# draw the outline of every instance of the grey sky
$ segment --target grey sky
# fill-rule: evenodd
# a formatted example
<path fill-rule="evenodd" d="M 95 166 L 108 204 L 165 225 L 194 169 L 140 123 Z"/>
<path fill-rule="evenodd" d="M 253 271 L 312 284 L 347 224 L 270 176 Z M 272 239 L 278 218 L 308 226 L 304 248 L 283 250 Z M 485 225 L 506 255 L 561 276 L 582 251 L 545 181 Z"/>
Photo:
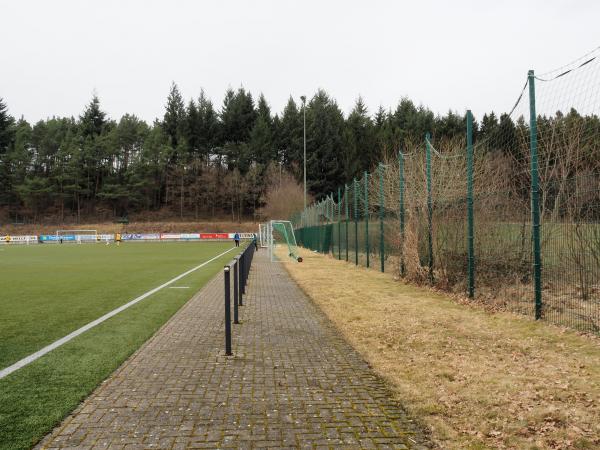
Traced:
<path fill-rule="evenodd" d="M 197 97 L 202 87 L 219 109 L 226 88 L 243 86 L 256 95 L 263 91 L 275 113 L 282 110 L 289 96 L 311 95 L 320 87 L 328 91 L 347 114 L 360 93 L 373 113 L 380 104 L 393 108 L 403 95 L 442 113 L 450 109 L 462 112 L 469 106 L 477 117 L 492 109 L 500 112 L 510 109 L 520 91 L 529 68 L 542 72 L 569 62 L 599 45 L 600 1 L 490 1 L 484 0 L 422 1 L 284 1 L 123 1 L 0 0 L 0 38 L 2 43 L 0 71 L 0 97 L 4 97 L 12 115 L 34 121 L 54 115 L 77 117 L 96 89 L 105 111 L 115 120 L 128 111 L 148 121 L 161 117 L 171 81 L 176 81 L 186 99 Z"/>

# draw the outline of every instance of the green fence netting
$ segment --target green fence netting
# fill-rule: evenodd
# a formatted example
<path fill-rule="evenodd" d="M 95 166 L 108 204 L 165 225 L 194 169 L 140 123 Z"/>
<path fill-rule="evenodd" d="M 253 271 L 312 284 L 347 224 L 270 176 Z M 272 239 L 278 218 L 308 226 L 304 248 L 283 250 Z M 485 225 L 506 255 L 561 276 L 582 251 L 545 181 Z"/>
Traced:
<path fill-rule="evenodd" d="M 600 334 L 600 118 L 600 48 L 567 66 L 538 76 L 531 71 L 513 108 L 491 124 L 496 128 L 485 140 L 477 141 L 470 112 L 465 116 L 465 135 L 443 140 L 427 135 L 420 142 L 399 144 L 399 151 L 378 165 L 372 172 L 363 174 L 298 214 L 294 222 L 300 245 L 351 263 L 394 274 L 410 282 L 427 284 L 559 325 Z"/>

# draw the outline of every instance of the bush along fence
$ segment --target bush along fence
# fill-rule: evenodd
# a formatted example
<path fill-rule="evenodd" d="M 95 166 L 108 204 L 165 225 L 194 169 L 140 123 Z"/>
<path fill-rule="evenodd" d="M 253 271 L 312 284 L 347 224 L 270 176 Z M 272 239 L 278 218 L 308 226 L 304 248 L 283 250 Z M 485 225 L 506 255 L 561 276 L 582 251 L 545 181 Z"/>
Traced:
<path fill-rule="evenodd" d="M 381 162 L 372 173 L 364 173 L 301 212 L 294 219 L 299 245 L 351 263 L 393 273 L 407 281 L 434 286 L 555 324 L 600 335 L 600 123 L 597 100 L 600 92 L 599 50 L 569 65 L 540 76 L 529 71 L 524 87 L 513 108 L 498 121 L 487 116 L 478 125 L 469 110 L 464 117 L 465 135 L 441 141 L 427 134 L 421 142 L 403 142 L 400 151 Z M 477 130 L 485 126 L 497 128 L 485 140 L 477 141 Z"/>

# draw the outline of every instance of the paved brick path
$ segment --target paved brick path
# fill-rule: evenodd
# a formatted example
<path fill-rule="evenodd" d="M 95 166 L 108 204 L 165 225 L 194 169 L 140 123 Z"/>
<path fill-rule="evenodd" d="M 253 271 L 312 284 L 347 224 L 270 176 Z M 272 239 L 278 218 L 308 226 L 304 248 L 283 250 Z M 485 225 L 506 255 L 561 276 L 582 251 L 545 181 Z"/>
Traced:
<path fill-rule="evenodd" d="M 339 335 L 324 316 L 290 279 L 280 264 L 268 262 L 265 252 L 259 252 L 254 260 L 245 306 L 241 308 L 242 325 L 233 325 L 233 358 L 223 357 L 223 278 L 219 275 L 209 283 L 168 322 L 163 328 L 129 359 L 40 444 L 40 448 L 266 448 L 427 448 L 424 439 L 403 411 L 389 399 L 389 392 L 361 358 Z"/>

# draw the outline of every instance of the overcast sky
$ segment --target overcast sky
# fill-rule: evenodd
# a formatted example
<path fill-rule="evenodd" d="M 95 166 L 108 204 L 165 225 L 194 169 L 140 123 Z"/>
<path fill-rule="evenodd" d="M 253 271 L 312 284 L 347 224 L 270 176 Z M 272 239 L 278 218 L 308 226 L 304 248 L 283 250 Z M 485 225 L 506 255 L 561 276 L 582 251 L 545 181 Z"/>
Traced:
<path fill-rule="evenodd" d="M 274 112 L 281 111 L 289 96 L 311 95 L 322 87 L 336 99 L 344 112 L 348 113 L 358 95 L 362 95 L 372 114 L 379 105 L 393 108 L 404 95 L 441 113 L 451 109 L 461 112 L 470 107 L 477 117 L 492 109 L 499 112 L 510 110 L 521 89 L 529 68 L 542 72 L 565 64 L 600 45 L 600 0 L 503 1 L 499 0 L 326 1 L 322 0 L 120 1 L 0 0 L 0 96 L 7 101 L 11 115 L 33 121 L 52 116 L 78 116 L 96 90 L 105 111 L 115 120 L 128 111 L 148 121 L 162 116 L 171 81 L 176 81 L 186 99 L 197 97 L 202 87 L 219 109 L 226 89 L 243 86 L 255 94 L 264 93 Z"/>

